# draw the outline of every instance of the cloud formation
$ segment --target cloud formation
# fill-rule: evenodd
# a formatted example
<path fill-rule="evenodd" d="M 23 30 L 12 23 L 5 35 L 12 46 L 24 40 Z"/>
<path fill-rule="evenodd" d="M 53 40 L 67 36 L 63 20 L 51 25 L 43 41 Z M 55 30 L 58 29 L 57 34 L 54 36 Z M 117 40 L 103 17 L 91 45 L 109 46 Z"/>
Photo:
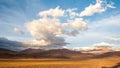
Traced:
<path fill-rule="evenodd" d="M 49 45 L 46 46 L 42 45 L 42 42 L 36 40 L 28 41 L 21 42 L 15 41 L 10 40 L 6 38 L 0 37 L 0 48 L 4 48 L 18 51 L 21 50 L 29 48 L 39 49 L 37 48 L 48 49 L 56 49 L 63 48 L 70 49 L 68 47 L 64 46 Z M 115 45 L 113 44 L 102 42 L 103 43 L 98 43 L 93 45 L 90 47 L 75 47 L 71 50 L 80 51 L 84 53 L 90 53 L 99 54 L 107 52 L 116 51 L 120 51 L 120 49 L 118 48 L 115 49 L 111 48 Z"/>
<path fill-rule="evenodd" d="M 115 45 L 113 44 L 103 42 L 99 43 L 97 43 L 92 45 L 92 47 L 79 47 L 73 48 L 73 50 L 78 51 L 80 51 L 84 53 L 89 53 L 100 54 L 113 51 L 115 50 L 111 48 Z"/>
<path fill-rule="evenodd" d="M 40 14 L 37 14 L 41 17 L 40 18 L 27 23 L 25 25 L 29 33 L 33 36 L 34 40 L 33 42 L 32 40 L 32 44 L 38 45 L 42 46 L 55 45 L 63 46 L 67 44 L 65 41 L 64 37 L 61 37 L 61 35 L 75 36 L 80 33 L 78 32 L 81 30 L 86 30 L 87 28 L 87 22 L 82 18 L 80 17 L 85 16 L 90 16 L 96 13 L 101 13 L 107 10 L 107 8 L 114 8 L 113 4 L 108 4 L 107 1 L 103 0 L 96 0 L 96 5 L 92 4 L 85 9 L 85 10 L 80 13 L 81 12 L 76 12 L 77 8 L 68 9 L 64 10 L 59 7 L 59 6 L 55 8 L 52 8 L 48 10 L 45 10 L 38 13 Z M 67 17 L 66 21 L 63 22 L 61 19 L 62 18 L 64 18 Z"/>
<path fill-rule="evenodd" d="M 61 46 L 63 46 L 67 44 L 66 41 L 62 35 L 65 35 L 74 36 L 78 35 L 80 30 L 85 30 L 87 29 L 87 25 L 86 21 L 82 18 L 80 17 L 84 16 L 90 16 L 96 13 L 101 13 L 105 11 L 109 8 L 116 8 L 112 5 L 114 4 L 109 4 L 104 0 L 96 0 L 96 2 L 97 3 L 89 5 L 83 12 L 85 13 L 76 12 L 78 8 L 81 9 L 82 7 L 83 6 L 76 8 L 68 9 L 64 10 L 59 7 L 59 6 L 55 8 L 50 8 L 52 9 L 42 11 L 38 14 L 40 18 L 27 23 L 26 22 L 26 27 L 28 30 L 28 31 L 34 39 L 26 42 L 27 41 L 23 42 L 28 45 L 28 43 L 30 47 L 34 45 L 39 47 L 40 46 L 45 47 L 57 45 L 58 47 L 58 43 Z M 70 40 L 69 39 L 70 43 L 75 43 L 77 42 L 78 43 L 73 45 L 89 45 L 89 44 L 104 40 L 104 36 L 110 36 L 116 33 L 117 34 L 119 27 L 119 18 L 120 16 L 115 17 L 114 15 L 113 18 L 114 19 L 109 18 L 106 20 L 102 21 L 90 23 L 89 26 L 92 25 L 94 25 L 92 26 L 91 26 L 93 30 L 89 30 L 92 32 L 88 32 L 84 35 L 79 37 L 76 38 L 78 39 L 73 39 L 76 41 Z M 6 16 L 6 14 L 2 16 L 4 21 L 9 22 L 14 22 L 18 21 L 17 18 L 20 18 L 19 24 L 18 22 L 16 25 L 20 24 L 19 25 L 23 22 L 21 19 L 26 19 L 28 18 L 30 20 L 35 17 L 37 11 L 45 9 L 45 7 L 43 7 L 35 8 L 39 5 L 33 6 L 29 5 L 27 9 L 30 10 L 32 6 L 32 10 L 30 11 L 25 11 L 25 14 L 24 11 L 19 11 L 23 8 L 21 6 L 17 8 L 19 9 L 20 7 L 21 9 L 16 11 L 7 7 L 7 6 L 2 9 L 3 10 L 4 8 L 8 10 L 6 11 L 4 10 L 3 12 L 10 13 L 10 16 L 8 13 Z M 16 32 L 18 32 L 22 34 L 21 30 L 18 28 L 14 28 L 15 33 Z M 1 36 L 8 36 L 8 34 L 6 32 L 1 32 Z M 12 27 L 6 27 L 2 26 L 7 30 L 4 31 L 10 32 L 9 29 L 11 28 L 13 29 Z M 94 26 L 95 23 L 98 25 L 96 26 Z M 29 33 L 26 37 L 27 39 L 28 37 Z M 12 15 L 13 18 L 11 18 L 11 13 Z M 9 34 L 10 37 L 12 35 L 10 34 Z M 52 7 L 54 6 L 50 6 L 48 7 Z M 13 23 L 9 23 L 10 25 Z M 26 9 L 25 7 L 23 10 Z M 87 41 L 87 44 L 83 44 L 86 43 Z M 88 12 L 89 10 L 90 12 L 90 13 Z M 5 35 L 4 35 L 5 33 L 7 34 Z M 116 40 L 115 37 L 114 40 Z M 14 7 L 13 4 L 12 6 Z M 32 23 L 35 22 L 37 23 Z M 65 8 L 64 6 L 63 8 Z M 3 14 L 5 13 L 1 13 Z M 83 17 L 85 18 L 87 17 Z M 14 23 L 13 25 L 15 25 Z M 92 7 L 89 7 L 90 6 Z M 82 16 L 81 15 L 82 13 Z M 57 22 L 59 23 L 56 23 Z M 112 39 L 113 41 L 113 38 Z M 97 40 L 94 40 L 95 39 Z"/>
<path fill-rule="evenodd" d="M 109 40 L 116 41 L 120 41 L 120 38 L 110 37 L 106 38 Z"/>
<path fill-rule="evenodd" d="M 95 4 L 91 4 L 83 10 L 80 14 L 80 16 L 90 16 L 96 13 L 100 13 L 104 12 L 109 8 L 115 8 L 113 5 L 113 4 L 114 3 L 108 4 L 106 0 L 96 0 L 96 3 Z"/>
<path fill-rule="evenodd" d="M 24 34 L 24 31 L 20 30 L 19 28 L 15 27 L 14 30 L 14 32 L 18 32 L 19 33 Z"/>
<path fill-rule="evenodd" d="M 67 15 L 71 18 L 75 18 L 73 17 L 79 16 L 79 13 L 76 12 L 77 8 L 73 8 L 71 9 L 67 9 L 66 12 L 70 15 Z"/>
<path fill-rule="evenodd" d="M 113 44 L 103 42 L 95 44 L 92 46 L 99 48 L 110 48 L 115 45 Z"/>
<path fill-rule="evenodd" d="M 21 50 L 23 47 L 24 49 L 24 45 L 20 42 L 8 40 L 7 38 L 0 37 L 0 48 L 4 48 L 14 50 Z"/>
<path fill-rule="evenodd" d="M 39 13 L 40 17 L 39 19 L 35 20 L 32 21 L 25 24 L 26 27 L 28 31 L 34 38 L 34 39 L 31 44 L 33 45 L 46 46 L 53 46 L 51 45 L 61 46 L 61 47 L 67 44 L 65 41 L 65 39 L 60 35 L 64 35 L 75 36 L 80 33 L 78 32 L 81 30 L 86 30 L 87 28 L 87 23 L 81 18 L 75 18 L 71 20 L 68 18 L 66 22 L 61 22 L 61 19 L 57 17 L 63 17 L 66 15 L 63 13 L 67 13 L 67 11 L 65 10 L 63 10 L 58 7 L 55 7 L 57 8 L 46 10 L 47 11 L 42 11 Z M 53 14 L 54 13 L 56 14 Z"/>
<path fill-rule="evenodd" d="M 64 10 L 60 9 L 59 5 L 58 7 L 54 8 L 55 9 L 51 8 L 51 9 L 40 12 L 39 11 L 39 16 L 45 17 L 49 16 L 56 17 L 60 17 L 64 15 Z"/>

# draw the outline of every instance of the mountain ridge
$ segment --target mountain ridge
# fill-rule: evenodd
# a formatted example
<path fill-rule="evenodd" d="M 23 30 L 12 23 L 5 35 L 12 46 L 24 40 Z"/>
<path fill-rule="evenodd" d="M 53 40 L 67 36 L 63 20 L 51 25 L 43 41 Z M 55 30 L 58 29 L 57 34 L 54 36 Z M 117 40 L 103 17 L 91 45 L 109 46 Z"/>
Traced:
<path fill-rule="evenodd" d="M 53 49 L 49 50 L 39 49 L 33 49 L 31 48 L 20 51 L 19 52 L 10 50 L 8 49 L 0 48 L 0 58 L 56 58 L 71 59 L 78 59 L 79 57 L 79 59 L 94 58 L 101 58 L 113 56 L 119 56 L 120 58 L 120 51 L 106 52 L 108 53 L 99 54 L 85 53 L 83 53 L 79 51 L 75 51 L 67 49 Z"/>

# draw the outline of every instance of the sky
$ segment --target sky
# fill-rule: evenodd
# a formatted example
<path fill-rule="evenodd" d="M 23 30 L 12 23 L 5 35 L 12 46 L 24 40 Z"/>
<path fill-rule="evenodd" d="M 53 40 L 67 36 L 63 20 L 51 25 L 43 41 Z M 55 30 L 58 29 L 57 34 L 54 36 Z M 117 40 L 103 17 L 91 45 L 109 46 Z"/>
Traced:
<path fill-rule="evenodd" d="M 109 46 L 114 45 L 111 47 L 115 48 L 119 48 L 120 46 L 120 4 L 120 0 L 0 0 L 0 42 L 1 48 L 15 49 L 32 48 L 48 48 L 46 49 L 55 48 L 83 48 L 81 47 L 86 48 L 92 47 L 95 45 Z"/>

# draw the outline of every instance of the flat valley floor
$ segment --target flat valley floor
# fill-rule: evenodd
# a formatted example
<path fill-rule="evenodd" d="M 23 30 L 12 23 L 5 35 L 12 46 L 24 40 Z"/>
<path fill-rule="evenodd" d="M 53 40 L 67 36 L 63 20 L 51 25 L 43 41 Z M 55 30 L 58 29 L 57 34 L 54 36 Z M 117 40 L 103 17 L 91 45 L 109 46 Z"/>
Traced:
<path fill-rule="evenodd" d="M 116 56 L 118 57 L 115 56 L 113 57 L 100 58 L 92 59 L 87 59 L 83 60 L 77 59 L 47 59 L 49 58 L 45 59 L 47 58 L 39 59 L 31 59 L 33 58 L 25 59 L 0 59 L 0 68 L 96 68 L 109 67 L 113 66 L 118 63 L 120 62 L 120 57 Z"/>

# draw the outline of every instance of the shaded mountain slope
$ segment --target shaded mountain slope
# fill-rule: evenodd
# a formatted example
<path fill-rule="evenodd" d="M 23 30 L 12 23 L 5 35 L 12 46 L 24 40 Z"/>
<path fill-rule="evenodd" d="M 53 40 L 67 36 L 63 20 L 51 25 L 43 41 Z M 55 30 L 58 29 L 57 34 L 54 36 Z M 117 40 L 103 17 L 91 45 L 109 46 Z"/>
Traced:
<path fill-rule="evenodd" d="M 98 55 L 95 56 L 95 58 L 102 58 L 106 57 L 119 56 L 120 58 L 120 51 L 112 51 L 114 52 L 109 52 Z"/>
<path fill-rule="evenodd" d="M 19 52 L 14 51 L 2 48 L 0 48 L 0 58 L 57 58 L 72 59 L 79 59 L 94 58 L 100 58 L 109 57 L 116 56 L 120 57 L 120 51 L 107 52 L 107 53 L 100 54 L 98 55 L 99 54 L 86 53 L 82 53 L 79 51 L 74 51 L 66 49 L 54 49 L 50 50 L 36 49 L 29 49 L 31 48 L 23 50 Z"/>

